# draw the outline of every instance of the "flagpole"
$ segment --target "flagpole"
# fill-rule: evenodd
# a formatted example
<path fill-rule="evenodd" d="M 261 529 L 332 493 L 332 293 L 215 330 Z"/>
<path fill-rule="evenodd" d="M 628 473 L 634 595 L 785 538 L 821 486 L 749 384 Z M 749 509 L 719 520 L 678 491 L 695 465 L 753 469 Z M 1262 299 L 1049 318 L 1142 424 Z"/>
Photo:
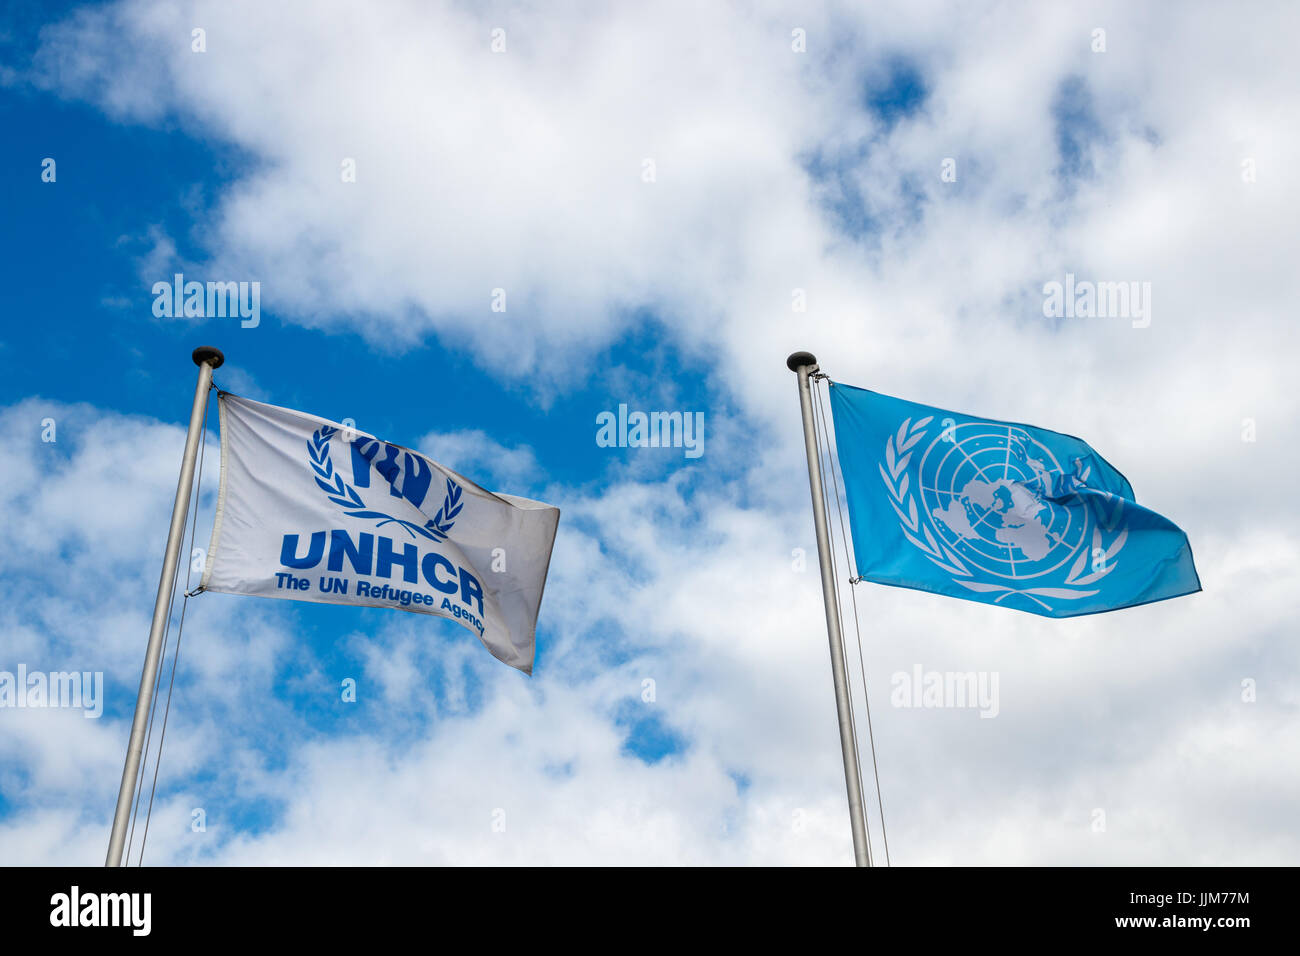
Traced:
<path fill-rule="evenodd" d="M 106 866 L 121 866 L 122 858 L 157 675 L 190 499 L 198 448 L 206 411 L 213 370 L 224 363 L 222 351 L 212 347 L 199 347 L 193 351 L 192 358 L 199 370 L 178 483 L 144 664 L 112 827 Z"/>
<path fill-rule="evenodd" d="M 820 465 L 815 434 L 809 376 L 818 370 L 817 360 L 810 352 L 800 351 L 790 355 L 787 360 L 788 369 L 797 373 L 823 595 L 849 808 L 855 862 L 856 866 L 869 866 L 857 749 L 849 700 L 840 622 L 838 612 Z"/>

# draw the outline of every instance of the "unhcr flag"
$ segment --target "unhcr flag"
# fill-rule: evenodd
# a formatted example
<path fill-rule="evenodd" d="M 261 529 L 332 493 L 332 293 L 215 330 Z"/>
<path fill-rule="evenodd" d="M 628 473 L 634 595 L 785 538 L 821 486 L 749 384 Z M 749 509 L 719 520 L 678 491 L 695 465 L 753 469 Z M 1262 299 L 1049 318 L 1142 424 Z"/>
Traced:
<path fill-rule="evenodd" d="M 559 517 L 558 509 L 534 500 L 490 492 L 420 454 L 324 419 L 221 392 L 219 399 L 221 478 L 215 522 L 201 586 L 203 590 L 326 603 L 386 607 L 450 618 L 472 632 L 497 659 L 530 674 L 534 659 L 535 627 Z"/>
<path fill-rule="evenodd" d="M 1137 504 L 1130 483 L 1084 441 L 1049 430 L 946 411 L 835 383 L 830 392 L 837 452 L 844 477 L 857 572 L 865 580 L 1000 605 L 1052 617 L 1066 617 L 1119 609 L 1189 594 L 1201 590 L 1187 536 L 1168 519 Z"/>

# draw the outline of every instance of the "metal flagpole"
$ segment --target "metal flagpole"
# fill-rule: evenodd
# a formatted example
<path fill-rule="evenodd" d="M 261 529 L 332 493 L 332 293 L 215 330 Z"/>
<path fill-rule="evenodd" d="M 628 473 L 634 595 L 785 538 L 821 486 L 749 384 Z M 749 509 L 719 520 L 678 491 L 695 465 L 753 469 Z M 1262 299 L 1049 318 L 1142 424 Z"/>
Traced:
<path fill-rule="evenodd" d="M 160 659 L 190 499 L 200 435 L 205 418 L 213 371 L 224 363 L 222 351 L 212 347 L 198 347 L 191 355 L 199 370 L 180 473 L 141 680 L 112 828 L 105 866 L 120 866 L 127 832 Z"/>
<path fill-rule="evenodd" d="M 816 358 L 810 352 L 800 351 L 789 355 L 786 366 L 797 373 L 817 544 L 830 650 L 833 680 L 837 706 L 840 736 L 847 790 L 855 862 L 856 866 L 869 866 L 865 821 L 861 791 L 856 741 L 850 707 L 839 616 L 836 603 L 835 581 L 832 566 L 828 527 L 824 504 L 822 479 L 815 435 L 809 376 L 818 369 Z"/>

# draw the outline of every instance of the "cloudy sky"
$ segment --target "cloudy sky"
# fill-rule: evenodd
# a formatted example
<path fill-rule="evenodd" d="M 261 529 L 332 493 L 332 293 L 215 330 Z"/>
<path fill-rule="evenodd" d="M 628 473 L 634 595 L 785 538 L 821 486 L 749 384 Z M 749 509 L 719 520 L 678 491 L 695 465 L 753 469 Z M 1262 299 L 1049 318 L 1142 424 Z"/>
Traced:
<path fill-rule="evenodd" d="M 814 547 L 791 350 L 810 349 L 833 378 L 916 401 L 1080 434 L 1127 475 L 1141 501 L 1188 531 L 1205 591 L 1155 605 L 1063 622 L 866 583 L 856 588 L 890 856 L 894 864 L 1294 863 L 1300 860 L 1300 690 L 1295 615 L 1300 573 L 1295 484 L 1300 102 L 1295 5 L 1166 3 L 562 4 L 127 2 L 10 6 L 0 20 L 1 376 L 0 671 L 103 671 L 103 717 L 68 709 L 0 709 L 0 863 L 97 863 L 103 860 L 152 607 L 200 343 L 223 348 L 222 388 L 357 426 L 422 451 L 491 488 L 546 500 L 563 509 L 531 679 L 498 663 L 456 623 L 416 615 L 205 594 L 190 602 L 145 863 L 383 863 L 844 864 L 852 860 L 824 626 Z M 156 317 L 151 287 L 180 271 L 187 279 L 260 282 L 261 321 Z M 599 448 L 596 417 L 619 406 L 704 413 L 704 450 Z M 892 675 L 915 669 L 997 674 L 999 711 L 891 707 Z M 1045 317 L 1044 285 L 1077 279 L 1150 283 L 1147 317 Z M 205 470 L 196 546 L 207 544 L 216 468 Z"/>

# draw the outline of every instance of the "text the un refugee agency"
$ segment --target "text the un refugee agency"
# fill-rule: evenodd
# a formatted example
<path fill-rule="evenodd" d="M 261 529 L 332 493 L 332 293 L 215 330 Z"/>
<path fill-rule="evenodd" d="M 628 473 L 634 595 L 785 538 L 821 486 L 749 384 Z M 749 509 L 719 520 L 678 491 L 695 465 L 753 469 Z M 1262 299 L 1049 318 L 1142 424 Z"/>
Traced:
<path fill-rule="evenodd" d="M 422 606 L 436 608 L 470 625 L 482 636 L 484 608 L 482 585 L 474 574 L 437 551 L 428 551 L 421 555 L 419 547 L 411 542 L 399 544 L 385 536 L 362 532 L 353 537 L 346 529 L 311 532 L 303 555 L 299 555 L 301 536 L 297 533 L 283 535 L 280 562 L 284 568 L 299 571 L 317 568 L 324 559 L 326 570 L 335 574 L 319 576 L 317 581 L 285 571 L 275 574 L 277 590 L 307 592 L 318 586 L 320 594 L 356 595 L 361 598 L 418 609 Z M 414 588 L 408 589 L 356 579 L 356 575 L 392 580 L 399 572 L 402 583 L 412 585 L 427 584 L 436 594 Z"/>

